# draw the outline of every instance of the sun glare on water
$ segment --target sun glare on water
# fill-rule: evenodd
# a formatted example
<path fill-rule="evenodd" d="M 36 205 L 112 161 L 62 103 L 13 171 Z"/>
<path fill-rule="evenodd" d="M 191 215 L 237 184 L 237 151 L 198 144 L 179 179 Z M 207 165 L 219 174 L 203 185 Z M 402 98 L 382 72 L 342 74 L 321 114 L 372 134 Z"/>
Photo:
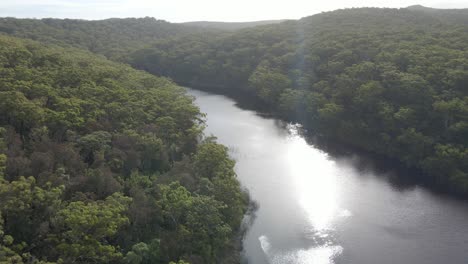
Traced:
<path fill-rule="evenodd" d="M 291 133 L 290 139 L 290 147 L 287 156 L 293 178 L 296 184 L 296 189 L 300 205 L 304 209 L 312 228 L 316 231 L 323 231 L 332 229 L 332 222 L 337 214 L 338 209 L 338 198 L 336 173 L 333 161 L 329 160 L 326 154 L 310 147 L 301 136 L 297 135 L 297 128 L 292 126 L 290 129 Z"/>
<path fill-rule="evenodd" d="M 328 264 L 334 263 L 333 258 L 342 253 L 342 247 L 334 241 L 334 224 L 338 218 L 348 217 L 351 213 L 347 210 L 342 209 L 339 205 L 338 174 L 334 165 L 334 161 L 330 160 L 326 154 L 310 146 L 298 132 L 298 127 L 292 124 L 288 128 L 290 135 L 288 139 L 287 159 L 291 173 L 291 179 L 294 183 L 298 203 L 302 209 L 307 223 L 305 233 L 310 235 L 306 238 L 313 241 L 315 245 L 308 249 L 299 249 L 289 252 L 277 252 L 273 255 L 267 237 L 263 236 L 259 238 L 262 248 L 269 256 L 270 263 L 305 263 Z"/>

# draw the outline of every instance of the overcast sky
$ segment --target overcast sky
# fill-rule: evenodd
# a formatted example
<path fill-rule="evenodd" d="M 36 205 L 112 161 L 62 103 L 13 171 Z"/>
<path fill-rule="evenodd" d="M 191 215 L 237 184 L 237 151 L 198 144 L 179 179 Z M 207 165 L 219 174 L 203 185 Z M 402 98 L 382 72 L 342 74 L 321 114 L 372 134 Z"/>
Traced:
<path fill-rule="evenodd" d="M 202 20 L 209 21 L 248 21 L 278 19 L 295 19 L 325 11 L 351 7 L 405 7 L 410 5 L 419 4 L 430 7 L 441 8 L 468 8 L 468 0 L 421 0 L 417 1 L 409 0 L 278 0 L 234 0 L 230 1 L 218 0 L 0 0 L 0 17 L 17 17 L 42 18 L 46 17 L 65 18 L 100 19 L 114 17 L 140 17 L 149 16 L 173 22 L 198 21 Z"/>

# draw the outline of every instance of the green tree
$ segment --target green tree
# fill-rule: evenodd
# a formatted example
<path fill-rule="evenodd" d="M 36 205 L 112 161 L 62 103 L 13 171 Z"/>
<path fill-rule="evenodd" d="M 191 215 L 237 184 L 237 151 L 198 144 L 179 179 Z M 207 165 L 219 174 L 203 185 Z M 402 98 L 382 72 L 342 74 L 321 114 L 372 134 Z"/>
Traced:
<path fill-rule="evenodd" d="M 4 228 L 10 234 L 20 243 L 25 243 L 29 245 L 33 244 L 37 247 L 44 247 L 44 239 L 49 231 L 47 227 L 49 226 L 51 217 L 57 212 L 61 204 L 61 197 L 64 189 L 63 186 L 57 187 L 52 187 L 50 183 L 43 188 L 37 186 L 36 181 L 33 177 L 26 178 L 21 176 L 17 181 L 8 182 L 4 180 L 0 180 L 0 198 L 2 202 L 0 205 L 0 210 L 5 221 Z"/>
<path fill-rule="evenodd" d="M 160 242 L 158 239 L 154 239 L 148 244 L 141 242 L 136 244 L 132 246 L 132 250 L 127 253 L 124 259 L 124 262 L 130 264 L 149 264 L 157 262 L 159 257 L 159 248 Z"/>
<path fill-rule="evenodd" d="M 203 256 L 206 262 L 211 263 L 215 261 L 220 249 L 224 248 L 224 247 L 229 240 L 230 235 L 232 231 L 228 224 L 223 221 L 223 217 L 220 211 L 226 206 L 221 202 L 217 201 L 211 197 L 203 196 L 197 196 L 193 198 L 192 204 L 187 214 L 187 220 L 186 225 L 191 234 L 192 247 Z"/>
<path fill-rule="evenodd" d="M 220 145 L 213 142 L 207 142 L 198 146 L 197 152 L 195 154 L 193 158 L 194 162 L 194 169 L 196 174 L 200 177 L 205 177 L 209 179 L 212 179 L 217 176 L 222 177 L 233 177 L 233 170 L 235 162 L 229 158 L 227 150 L 225 146 Z"/>
<path fill-rule="evenodd" d="M 66 262 L 75 263 L 86 263 L 91 262 L 112 263 L 122 258 L 122 253 L 119 252 L 118 247 L 111 244 L 111 238 L 117 233 L 120 228 L 128 223 L 128 219 L 125 214 L 131 201 L 131 199 L 118 193 L 114 193 L 103 201 L 82 202 L 82 201 L 71 202 L 58 212 L 54 220 L 57 229 L 55 234 L 50 234 L 48 240 L 56 244 L 56 252 L 57 256 Z"/>
<path fill-rule="evenodd" d="M 264 101 L 272 104 L 276 102 L 282 90 L 289 88 L 293 85 L 292 84 L 288 77 L 281 73 L 281 71 L 277 69 L 271 68 L 265 65 L 260 64 L 248 79 L 249 85 L 258 97 Z"/>

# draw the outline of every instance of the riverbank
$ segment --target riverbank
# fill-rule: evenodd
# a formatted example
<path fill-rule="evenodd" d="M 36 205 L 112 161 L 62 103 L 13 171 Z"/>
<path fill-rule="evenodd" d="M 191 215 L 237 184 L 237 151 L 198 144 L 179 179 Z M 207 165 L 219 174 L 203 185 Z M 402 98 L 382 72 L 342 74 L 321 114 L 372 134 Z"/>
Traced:
<path fill-rule="evenodd" d="M 437 194 L 443 195 L 447 195 L 464 200 L 468 200 L 468 194 L 456 191 L 445 182 L 437 180 L 418 168 L 407 165 L 397 159 L 384 154 L 368 150 L 351 142 L 329 135 L 317 131 L 315 126 L 296 118 L 292 118 L 281 113 L 273 107 L 263 102 L 243 89 L 235 89 L 224 87 L 210 87 L 190 86 L 197 90 L 225 96 L 234 100 L 237 106 L 243 109 L 255 111 L 258 115 L 277 119 L 291 123 L 298 123 L 302 125 L 301 133 L 308 142 L 337 157 L 345 155 L 358 155 L 366 159 L 371 160 L 376 165 L 377 169 L 384 170 L 393 169 L 398 171 L 400 176 L 394 180 L 396 184 L 406 185 L 408 184 L 413 185 L 418 184 Z M 187 87 L 190 84 L 180 84 Z"/>
<path fill-rule="evenodd" d="M 291 263 L 344 264 L 350 263 L 375 264 L 411 263 L 416 264 L 438 264 L 449 258 L 452 263 L 464 263 L 468 256 L 463 246 L 468 236 L 468 207 L 466 202 L 444 195 L 436 194 L 416 184 L 398 182 L 394 179 L 408 178 L 388 164 L 381 168 L 370 160 L 354 154 L 342 152 L 339 156 L 307 141 L 298 127 L 268 115 L 241 108 L 231 98 L 190 89 L 188 93 L 196 97 L 195 102 L 206 115 L 206 133 L 216 135 L 219 142 L 229 147 L 229 154 L 236 162 L 235 171 L 242 186 L 249 190 L 251 199 L 258 203 L 258 208 L 243 240 L 243 256 L 248 263 L 262 264 Z"/>

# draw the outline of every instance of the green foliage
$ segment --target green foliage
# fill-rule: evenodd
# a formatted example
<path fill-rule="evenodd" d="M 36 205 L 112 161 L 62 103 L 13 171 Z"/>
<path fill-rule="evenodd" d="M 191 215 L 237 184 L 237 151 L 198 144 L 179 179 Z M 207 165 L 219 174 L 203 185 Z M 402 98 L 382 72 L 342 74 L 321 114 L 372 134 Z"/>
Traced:
<path fill-rule="evenodd" d="M 149 245 L 145 243 L 141 242 L 136 244 L 132 246 L 132 250 L 127 253 L 124 259 L 124 262 L 130 264 L 147 264 L 154 263 L 159 257 L 159 251 L 160 241 L 157 239 L 153 239 Z"/>
<path fill-rule="evenodd" d="M 29 245 L 33 245 L 36 247 L 43 247 L 45 237 L 49 231 L 47 228 L 51 217 L 60 206 L 61 202 L 60 198 L 63 192 L 63 187 L 56 187 L 54 188 L 49 185 L 44 189 L 37 186 L 34 177 L 27 178 L 21 177 L 18 181 L 8 182 L 0 179 L 0 198 L 2 202 L 0 205 L 0 262 L 5 261 L 8 263 L 27 263 L 29 253 L 24 249 Z M 32 263 L 43 263 L 39 261 Z"/>
<path fill-rule="evenodd" d="M 25 242 L 29 244 L 34 243 L 41 243 L 40 239 L 43 239 L 47 230 L 40 230 L 39 226 L 48 224 L 53 213 L 60 207 L 63 190 L 63 186 L 53 187 L 48 183 L 44 188 L 37 186 L 36 180 L 32 177 L 26 178 L 21 176 L 18 181 L 9 182 L 2 180 L 0 183 L 0 197 L 2 201 L 0 205 L 0 210 L 6 223 L 4 226 L 8 232 L 12 234 L 20 242 Z"/>
<path fill-rule="evenodd" d="M 291 81 L 277 69 L 272 69 L 266 66 L 259 65 L 252 74 L 249 78 L 248 82 L 250 86 L 261 99 L 270 103 L 276 103 L 270 100 L 278 98 L 282 90 L 291 86 Z"/>
<path fill-rule="evenodd" d="M 128 60 L 132 65 L 156 74 L 167 75 L 179 82 L 223 93 L 242 94 L 255 97 L 279 115 L 294 121 L 303 123 L 309 130 L 319 135 L 343 142 L 356 147 L 397 159 L 409 166 L 421 169 L 431 182 L 435 180 L 455 192 L 465 193 L 464 180 L 466 169 L 456 161 L 442 176 L 433 166 L 441 157 L 437 145 L 455 145 L 463 150 L 467 149 L 468 123 L 467 93 L 468 79 L 467 27 L 468 23 L 466 10 L 445 10 L 412 8 L 395 9 L 360 8 L 327 12 L 298 20 L 222 33 L 209 33 L 199 36 L 183 36 L 157 41 L 150 47 L 135 51 Z"/>
<path fill-rule="evenodd" d="M 185 260 L 180 260 L 178 262 L 174 262 L 172 261 L 168 263 L 170 264 L 191 264 L 187 262 L 183 261 Z"/>
<path fill-rule="evenodd" d="M 191 193 L 178 183 L 178 182 L 174 182 L 167 186 L 164 185 L 160 186 L 161 195 L 160 204 L 163 216 L 166 218 L 166 222 L 172 222 L 173 225 L 177 227 L 177 225 L 185 220 L 184 218 L 187 210 L 190 208 L 192 201 Z"/>
<path fill-rule="evenodd" d="M 186 217 L 186 226 L 190 233 L 190 237 L 191 241 L 194 241 L 191 246 L 196 252 L 200 252 L 200 255 L 208 262 L 213 262 L 221 249 L 229 242 L 228 238 L 230 237 L 232 231 L 228 224 L 223 221 L 222 209 L 226 207 L 223 203 L 215 200 L 214 198 L 206 196 L 197 196 L 192 198 L 192 203 Z M 209 240 L 209 244 L 205 242 Z"/>
<path fill-rule="evenodd" d="M 218 176 L 232 176 L 234 164 L 234 161 L 230 159 L 227 152 L 227 148 L 221 145 L 212 142 L 209 142 L 199 145 L 198 149 L 194 157 L 195 173 L 201 177 L 205 177 L 209 179 L 212 179 Z"/>
<path fill-rule="evenodd" d="M 44 115 L 43 110 L 33 102 L 27 99 L 24 94 L 20 92 L 10 91 L 2 91 L 0 94 L 0 111 L 6 115 L 2 118 L 8 120 L 9 124 L 15 127 L 20 134 L 24 134 L 28 132 L 32 127 L 36 126 L 41 125 Z"/>
<path fill-rule="evenodd" d="M 184 257 L 194 263 L 213 263 L 223 261 L 221 251 L 239 255 L 232 246 L 236 237 L 231 230 L 239 228 L 240 222 L 232 223 L 231 218 L 240 219 L 244 213 L 245 201 L 233 171 L 234 162 L 229 159 L 225 148 L 212 142 L 210 148 L 217 151 L 210 154 L 208 147 L 198 147 L 203 128 L 202 115 L 183 89 L 166 79 L 157 77 L 76 49 L 45 46 L 33 41 L 18 39 L 1 35 L 0 43 L 0 263 L 105 263 L 164 263 Z M 211 193 L 198 197 L 197 191 L 202 181 L 201 170 L 210 173 L 202 177 L 229 179 L 227 183 L 211 184 Z M 221 189 L 229 191 L 230 200 L 220 196 Z M 234 205 L 236 216 L 227 210 L 230 204 Z M 44 34 L 44 42 L 53 42 L 50 35 Z M 191 180 L 180 185 L 177 181 L 184 177 Z M 107 51 L 107 43 L 95 47 Z M 9 23 L 14 20 L 5 19 L 0 24 Z M 55 20 L 46 20 L 56 28 Z M 83 40 L 78 46 L 90 44 Z M 129 40 L 127 49 L 134 43 Z M 74 43 L 71 38 L 64 43 Z M 25 29 L 19 26 L 18 32 Z"/>
<path fill-rule="evenodd" d="M 313 132 L 363 149 L 397 159 L 409 166 L 423 170 L 429 179 L 458 192 L 468 193 L 467 141 L 468 133 L 468 41 L 466 11 L 445 10 L 360 8 L 328 12 L 297 20 L 227 32 L 176 25 L 152 19 L 112 19 L 101 21 L 6 19 L 0 20 L 0 30 L 6 34 L 35 39 L 45 44 L 0 35 L 0 157 L 2 241 L 0 259 L 14 258 L 20 264 L 28 256 L 45 261 L 161 263 L 184 259 L 192 263 L 223 263 L 223 255 L 234 248 L 233 239 L 242 219 L 247 199 L 240 189 L 226 148 L 210 141 L 199 143 L 202 133 L 202 115 L 182 89 L 171 82 L 71 47 L 81 48 L 159 75 L 168 76 L 181 83 L 222 92 L 243 93 L 255 98 L 283 117 L 300 122 Z"/>
<path fill-rule="evenodd" d="M 164 263 L 177 260 L 181 263 L 225 263 L 235 249 L 234 242 L 248 199 L 241 191 L 226 148 L 208 140 L 199 144 L 203 126 L 202 115 L 182 89 L 169 81 L 96 56 L 100 54 L 155 74 L 168 76 L 181 83 L 222 92 L 243 93 L 255 98 L 283 117 L 302 123 L 315 133 L 399 160 L 409 166 L 422 169 L 430 179 L 461 193 L 468 193 L 468 94 L 467 11 L 412 9 L 350 9 L 324 13 L 298 20 L 226 32 L 172 24 L 150 18 L 94 21 L 46 19 L 39 20 L 6 18 L 0 20 L 0 31 L 10 35 L 34 39 L 42 43 L 0 35 L 0 208 L 0 262 L 31 263 L 47 262 Z"/>
<path fill-rule="evenodd" d="M 220 257 L 221 251 L 229 245 L 232 230 L 228 222 L 229 215 L 223 211 L 228 207 L 223 201 L 216 200 L 215 196 L 193 195 L 184 187 L 177 183 L 172 183 L 169 185 L 159 185 L 161 198 L 159 202 L 165 222 L 172 232 L 168 232 L 163 238 L 162 243 L 163 246 L 171 246 L 170 251 L 173 252 L 166 257 L 170 259 L 179 256 L 186 256 L 190 259 L 197 255 L 203 259 L 203 263 L 215 263 Z M 191 243 L 186 245 L 164 244 L 169 237 L 176 237 L 182 241 L 191 241 Z M 238 212 L 242 216 L 244 212 L 242 210 Z"/>
<path fill-rule="evenodd" d="M 49 234 L 48 240 L 53 243 L 57 243 L 56 247 L 57 255 L 67 263 L 87 263 L 91 262 L 108 263 L 112 263 L 121 258 L 122 254 L 113 246 L 108 244 L 109 239 L 113 237 L 123 225 L 128 224 L 129 220 L 124 214 L 128 209 L 131 199 L 119 193 L 115 193 L 104 201 L 94 201 L 86 203 L 81 201 L 71 202 L 57 213 L 54 220 L 58 232 L 54 234 Z"/>
<path fill-rule="evenodd" d="M 0 263 L 23 263 L 21 256 L 17 254 L 14 250 L 10 249 L 10 246 L 13 244 L 14 240 L 10 235 L 6 235 L 4 232 L 4 221 L 2 216 L 0 213 Z"/>
<path fill-rule="evenodd" d="M 79 48 L 86 49 L 92 52 L 100 53 L 110 58 L 118 59 L 127 54 L 131 51 L 140 48 L 145 47 L 146 43 L 150 43 L 159 39 L 163 39 L 181 35 L 187 35 L 209 31 L 217 31 L 211 29 L 193 26 L 185 26 L 178 24 L 172 24 L 162 20 L 159 20 L 149 17 L 144 18 L 110 19 L 98 21 L 90 21 L 70 19 L 65 20 L 48 18 L 39 20 L 29 19 L 1 18 L 0 23 L 0 32 L 13 35 L 24 38 L 29 38 L 50 44 L 55 44 L 66 45 Z M 20 56 L 23 54 L 18 54 L 15 56 Z"/>
<path fill-rule="evenodd" d="M 6 162 L 7 158 L 5 154 L 0 154 L 0 180 L 2 180 L 4 176 L 4 172 L 6 167 Z"/>

